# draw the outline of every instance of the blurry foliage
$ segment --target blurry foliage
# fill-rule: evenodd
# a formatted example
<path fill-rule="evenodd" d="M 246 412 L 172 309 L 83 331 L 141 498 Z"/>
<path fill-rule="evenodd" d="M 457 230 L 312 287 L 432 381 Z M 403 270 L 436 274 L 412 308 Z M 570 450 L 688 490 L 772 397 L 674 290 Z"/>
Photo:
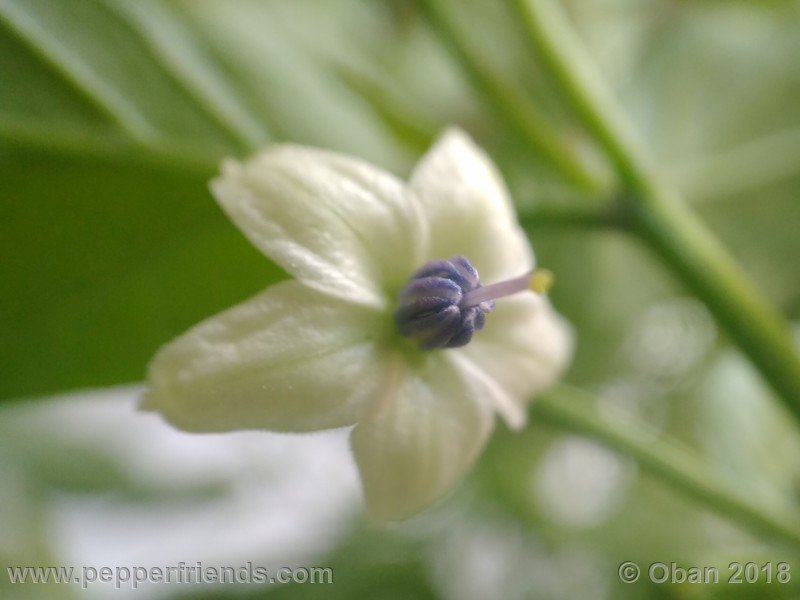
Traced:
<path fill-rule="evenodd" d="M 286 276 L 246 242 L 211 200 L 206 186 L 222 156 L 244 156 L 269 142 L 282 140 L 318 145 L 362 156 L 403 176 L 440 128 L 454 122 L 471 131 L 498 161 L 520 206 L 581 202 L 580 194 L 521 143 L 482 102 L 429 29 L 416 2 L 204 0 L 0 0 L 0 277 L 5 291 L 0 298 L 0 396 L 7 399 L 142 379 L 148 357 L 159 345 L 197 321 Z M 796 2 L 683 2 L 675 0 L 569 1 L 570 14 L 666 178 L 679 187 L 776 305 L 796 319 L 800 314 L 800 235 L 800 5 Z M 601 399 L 702 450 L 768 496 L 796 496 L 800 486 L 797 433 L 707 318 L 699 317 L 686 292 L 645 249 L 617 232 L 559 227 L 533 222 L 530 229 L 540 262 L 558 273 L 554 302 L 576 327 L 579 349 L 569 379 L 597 392 Z M 796 596 L 798 587 L 621 585 L 614 574 L 622 560 L 682 562 L 723 566 L 733 560 L 790 560 L 797 557 L 763 545 L 674 495 L 623 460 L 619 494 L 596 522 L 559 521 L 533 492 L 531 482 L 564 436 L 535 425 L 519 435 L 499 428 L 488 451 L 456 497 L 464 511 L 443 517 L 449 527 L 402 526 L 382 533 L 360 528 L 329 558 L 340 580 L 324 595 L 331 598 L 459 597 L 435 571 L 435 555 L 460 531 L 491 529 L 498 522 L 518 536 L 526 561 L 543 561 L 564 579 L 555 585 L 523 560 L 510 570 L 497 597 L 588 598 L 752 598 Z M 36 502 L 60 489 L 90 493 L 127 487 L 113 463 L 81 449 L 59 449 L 3 430 L 3 469 L 18 469 L 3 502 L 32 541 L 2 556 L 5 563 L 47 562 L 46 533 L 37 522 Z M 460 27 L 489 66 L 524 89 L 562 134 L 605 169 L 585 134 L 522 43 L 517 24 L 499 2 L 461 4 L 450 2 Z M 275 598 L 319 598 L 322 587 L 286 586 L 263 594 Z M 575 576 L 575 557 L 590 556 L 597 572 Z M 666 346 L 658 330 L 686 334 Z M 34 498 L 33 505 L 16 506 L 7 496 Z M 218 592 L 175 597 L 221 598 Z"/>

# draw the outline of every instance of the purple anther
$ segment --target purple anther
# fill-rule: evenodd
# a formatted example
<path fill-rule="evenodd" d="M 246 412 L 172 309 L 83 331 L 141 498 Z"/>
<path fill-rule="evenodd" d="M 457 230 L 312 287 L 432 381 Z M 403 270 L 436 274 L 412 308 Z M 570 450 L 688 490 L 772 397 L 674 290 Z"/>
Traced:
<path fill-rule="evenodd" d="M 393 314 L 401 334 L 415 340 L 422 349 L 451 348 L 467 345 L 475 331 L 482 329 L 485 322 L 485 313 L 491 311 L 494 304 L 492 298 L 464 301 L 482 287 L 477 271 L 464 256 L 456 256 L 446 260 L 434 260 L 427 263 L 414 274 L 398 296 L 399 306 Z"/>

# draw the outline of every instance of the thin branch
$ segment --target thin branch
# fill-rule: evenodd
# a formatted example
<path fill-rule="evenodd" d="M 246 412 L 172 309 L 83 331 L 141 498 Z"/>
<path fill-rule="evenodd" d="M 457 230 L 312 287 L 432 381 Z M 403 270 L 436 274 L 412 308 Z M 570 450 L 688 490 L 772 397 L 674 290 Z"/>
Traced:
<path fill-rule="evenodd" d="M 532 409 L 533 419 L 561 429 L 565 429 L 591 438 L 614 450 L 633 458 L 640 468 L 672 489 L 703 504 L 716 513 L 761 536 L 787 542 L 796 547 L 800 547 L 800 522 L 788 506 L 768 504 L 759 501 L 754 489 L 749 489 L 732 474 L 726 475 L 713 468 L 693 451 L 666 437 L 655 437 L 644 424 L 633 426 L 619 424 L 630 422 L 622 418 L 612 419 L 598 414 L 593 396 L 574 388 L 563 385 L 556 388 L 534 403 Z"/>
<path fill-rule="evenodd" d="M 217 171 L 221 156 L 210 148 L 206 151 L 194 144 L 163 140 L 158 143 L 145 146 L 138 144 L 120 134 L 114 135 L 67 127 L 60 128 L 20 118 L 4 119 L 0 114 L 0 147 L 5 146 L 31 152 L 92 159 L 105 162 L 140 163 L 166 168 L 173 168 L 207 178 Z"/>
<path fill-rule="evenodd" d="M 535 154 L 548 160 L 555 168 L 580 189 L 593 193 L 597 190 L 598 184 L 581 165 L 578 156 L 557 131 L 550 125 L 547 117 L 517 89 L 503 79 L 482 60 L 465 39 L 441 0 L 424 0 L 421 5 L 429 21 L 457 60 L 474 86 L 511 129 L 518 132 Z"/>
<path fill-rule="evenodd" d="M 0 0 L 0 20 L 47 65 L 62 77 L 77 93 L 110 118 L 132 137 L 141 143 L 147 144 L 158 138 L 157 130 L 145 115 L 121 93 L 109 84 L 88 64 L 78 55 L 45 30 L 29 12 L 13 3 Z"/>
<path fill-rule="evenodd" d="M 270 139 L 269 133 L 261 120 L 250 112 L 234 93 L 230 84 L 226 82 L 221 72 L 209 61 L 209 57 L 202 54 L 185 23 L 165 5 L 153 3 L 125 2 L 109 2 L 108 7 L 126 21 L 141 39 L 142 43 L 177 85 L 186 92 L 198 108 L 212 121 L 218 124 L 241 149 L 252 152 L 266 145 Z"/>
<path fill-rule="evenodd" d="M 629 216 L 634 229 L 706 304 L 730 336 L 746 354 L 800 422 L 800 358 L 795 350 L 787 324 L 740 269 L 727 250 L 679 198 L 656 179 L 621 109 L 598 75 L 598 71 L 559 6 L 549 0 L 509 0 L 523 23 L 529 43 L 589 129 L 602 145 L 615 167 L 623 189 L 622 204 Z"/>

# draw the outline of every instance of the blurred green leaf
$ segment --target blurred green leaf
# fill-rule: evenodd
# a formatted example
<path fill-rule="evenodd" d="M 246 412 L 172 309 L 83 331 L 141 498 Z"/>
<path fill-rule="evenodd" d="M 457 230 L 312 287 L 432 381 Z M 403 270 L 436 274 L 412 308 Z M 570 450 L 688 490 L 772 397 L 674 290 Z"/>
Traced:
<path fill-rule="evenodd" d="M 233 304 L 286 275 L 253 249 L 217 208 L 205 186 L 221 157 L 254 150 L 271 139 L 270 119 L 308 131 L 307 142 L 338 140 L 375 148 L 375 156 L 391 163 L 400 155 L 345 103 L 325 93 L 303 93 L 317 85 L 311 60 L 303 59 L 277 32 L 282 24 L 257 3 L 205 6 L 148 0 L 134 3 L 117 0 L 76 0 L 68 4 L 43 0 L 0 0 L 0 155 L 0 220 L 4 225 L 0 277 L 9 291 L 0 298 L 0 361 L 3 365 L 0 397 L 30 396 L 71 388 L 111 384 L 141 379 L 148 359 L 159 345 L 209 314 Z M 272 86 L 277 81 L 299 81 L 295 88 Z"/>
<path fill-rule="evenodd" d="M 6 231 L 0 243 L 4 257 L 0 278 L 13 293 L 3 295 L 0 355 L 4 369 L 0 397 L 45 393 L 68 388 L 140 380 L 149 355 L 162 343 L 203 316 L 239 300 L 282 275 L 277 269 L 247 246 L 214 205 L 204 185 L 217 158 L 268 139 L 265 132 L 231 92 L 224 78 L 186 25 L 156 2 L 129 3 L 80 0 L 71 3 L 1 0 L 0 5 L 0 79 L 11 84 L 0 86 L 0 167 L 3 171 L 0 212 Z"/>
<path fill-rule="evenodd" d="M 203 179 L 149 167 L 31 157 L 4 162 L 7 168 L 0 184 L 0 221 L 13 225 L 0 240 L 0 278 L 14 293 L 0 296 L 0 311 L 5 316 L 0 325 L 0 360 L 5 374 L 0 380 L 0 394 L 4 397 L 44 393 L 64 389 L 140 380 L 150 355 L 162 343 L 204 317 L 238 301 L 285 275 L 247 243 L 211 200 Z"/>
<path fill-rule="evenodd" d="M 377 81 L 371 77 L 352 68 L 341 67 L 337 70 L 343 82 L 369 104 L 397 140 L 401 142 L 417 155 L 423 154 L 433 142 L 435 138 L 439 133 L 439 126 L 431 121 L 427 116 L 409 103 L 403 101 L 384 87 Z"/>
<path fill-rule="evenodd" d="M 245 126 L 226 116 L 235 114 L 235 102 L 225 95 L 225 86 L 210 60 L 176 22 L 152 11 L 161 5 L 151 2 L 137 3 L 137 8 L 111 0 L 78 0 L 69 4 L 37 0 L 30 1 L 4 0 L 0 3 L 0 14 L 6 35 L 16 39 L 8 41 L 12 57 L 23 55 L 35 76 L 17 77 L 0 97 L 0 112 L 8 119 L 32 121 L 42 119 L 63 127 L 75 123 L 62 113 L 61 107 L 84 104 L 83 111 L 91 110 L 104 119 L 93 126 L 106 130 L 111 123 L 144 146 L 160 147 L 175 139 L 202 144 L 212 156 L 241 147 L 240 139 L 255 131 L 252 117 Z M 40 97 L 48 98 L 51 86 L 63 88 L 61 97 L 37 106 L 28 103 L 38 90 Z M 35 82 L 39 90 L 29 89 L 29 80 Z M 255 139 L 264 138 L 254 133 Z"/>

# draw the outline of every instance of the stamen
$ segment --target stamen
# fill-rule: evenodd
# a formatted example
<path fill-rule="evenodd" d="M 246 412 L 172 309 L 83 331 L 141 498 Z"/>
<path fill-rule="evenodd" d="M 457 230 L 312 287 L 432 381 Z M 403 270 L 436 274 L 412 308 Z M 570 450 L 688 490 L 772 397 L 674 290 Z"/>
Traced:
<path fill-rule="evenodd" d="M 446 260 L 436 260 L 428 262 L 414 274 L 398 296 L 399 304 L 393 316 L 401 334 L 415 340 L 422 349 L 461 347 L 470 341 L 475 331 L 481 330 L 485 323 L 485 313 L 490 312 L 496 299 L 527 290 L 545 294 L 553 282 L 553 274 L 545 269 L 538 269 L 528 274 L 486 286 L 481 285 L 477 272 L 468 260 L 462 256 L 456 256 Z"/>

